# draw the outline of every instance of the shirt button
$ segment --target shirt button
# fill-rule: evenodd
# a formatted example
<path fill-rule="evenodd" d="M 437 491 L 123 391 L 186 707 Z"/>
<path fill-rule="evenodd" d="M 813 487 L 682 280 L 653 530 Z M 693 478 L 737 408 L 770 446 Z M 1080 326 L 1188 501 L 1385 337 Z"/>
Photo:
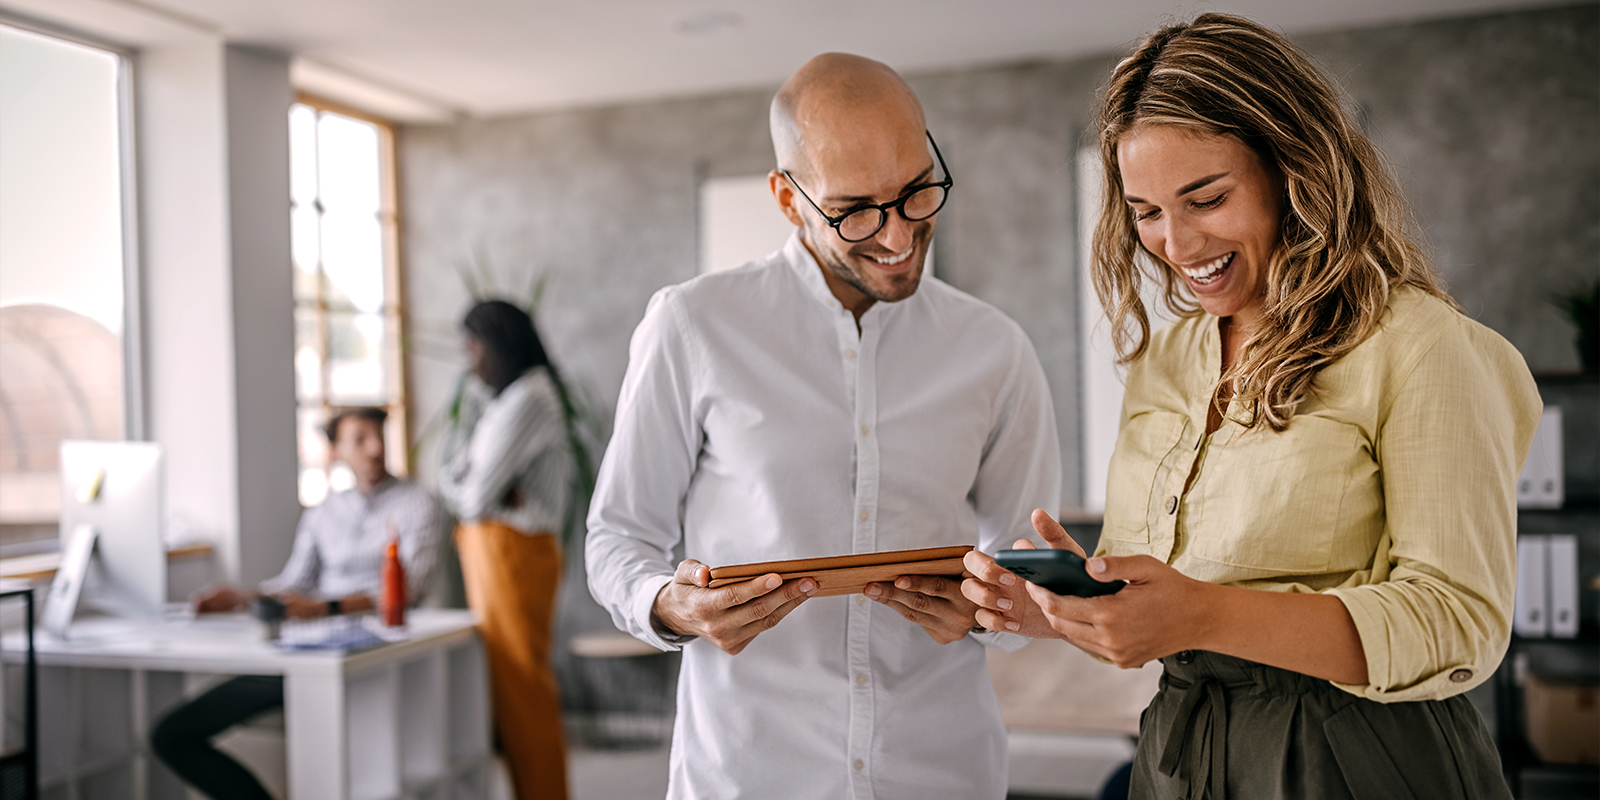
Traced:
<path fill-rule="evenodd" d="M 1190 664 L 1194 661 L 1195 655 L 1194 651 L 1190 650 L 1185 650 L 1177 654 L 1176 659 L 1177 663 L 1184 665 Z"/>
<path fill-rule="evenodd" d="M 862 435 L 864 436 L 869 435 L 869 427 L 866 425 L 862 425 L 860 429 Z"/>
<path fill-rule="evenodd" d="M 855 681 L 858 686 L 865 686 L 868 682 L 868 676 L 864 673 L 858 673 L 856 676 Z"/>
<path fill-rule="evenodd" d="M 1167 513 L 1170 514 L 1174 513 L 1178 505 L 1178 498 L 1175 496 L 1170 496 L 1167 500 L 1165 506 Z"/>
<path fill-rule="evenodd" d="M 859 517 L 861 521 L 867 521 L 869 518 L 869 512 L 865 510 L 862 510 Z"/>
<path fill-rule="evenodd" d="M 1473 674 L 1471 670 L 1467 669 L 1457 669 L 1450 674 L 1449 678 L 1452 682 L 1461 683 L 1470 680 Z"/>
<path fill-rule="evenodd" d="M 844 357 L 848 360 L 852 360 L 856 358 L 857 352 L 853 349 L 846 349 L 844 352 Z"/>
<path fill-rule="evenodd" d="M 860 759 L 856 759 L 853 763 L 853 767 L 855 771 L 861 771 L 864 767 L 864 762 Z"/>
<path fill-rule="evenodd" d="M 863 605 L 868 600 L 865 596 L 858 593 L 855 597 L 855 602 L 859 605 Z"/>

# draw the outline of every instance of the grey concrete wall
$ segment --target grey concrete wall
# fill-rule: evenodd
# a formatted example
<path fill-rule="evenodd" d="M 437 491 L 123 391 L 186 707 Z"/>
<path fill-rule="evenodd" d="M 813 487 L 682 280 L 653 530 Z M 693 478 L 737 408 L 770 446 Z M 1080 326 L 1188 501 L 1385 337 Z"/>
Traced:
<path fill-rule="evenodd" d="M 415 407 L 423 424 L 438 413 L 463 363 L 454 327 L 470 301 L 457 267 L 486 262 L 500 290 L 524 296 L 536 275 L 550 276 L 539 320 L 549 348 L 571 377 L 610 407 L 626 366 L 628 339 L 653 291 L 695 274 L 697 186 L 702 177 L 766 172 L 773 162 L 765 124 L 768 90 L 404 130 L 400 147 Z M 1572 332 L 1546 302 L 1547 295 L 1600 272 L 1600 6 L 1586 5 L 1304 36 L 1298 39 L 1348 90 L 1377 143 L 1393 161 L 1431 251 L 1462 306 L 1518 346 L 1536 371 L 1575 368 Z M 1077 249 L 1072 162 L 1099 87 L 1119 54 L 911 76 L 957 184 L 937 230 L 937 274 L 999 307 L 1021 322 L 1037 348 L 1055 394 L 1066 466 L 1064 501 L 1079 500 L 1078 441 Z M 425 446 L 420 469 L 426 479 L 434 464 Z"/>
<path fill-rule="evenodd" d="M 1337 77 L 1364 111 L 1371 136 L 1395 165 L 1433 257 L 1464 310 L 1517 345 L 1534 371 L 1576 370 L 1575 330 L 1548 304 L 1549 294 L 1600 278 L 1600 4 L 1305 37 L 1303 44 Z"/>

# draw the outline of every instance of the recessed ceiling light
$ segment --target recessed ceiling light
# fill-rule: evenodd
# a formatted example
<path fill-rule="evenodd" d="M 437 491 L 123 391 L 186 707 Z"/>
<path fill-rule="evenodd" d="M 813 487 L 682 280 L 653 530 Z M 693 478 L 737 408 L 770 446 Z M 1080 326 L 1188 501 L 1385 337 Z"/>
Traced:
<path fill-rule="evenodd" d="M 680 17 L 675 27 L 677 33 L 687 36 L 706 36 L 729 32 L 742 27 L 744 20 L 739 14 L 726 10 L 712 10 Z"/>

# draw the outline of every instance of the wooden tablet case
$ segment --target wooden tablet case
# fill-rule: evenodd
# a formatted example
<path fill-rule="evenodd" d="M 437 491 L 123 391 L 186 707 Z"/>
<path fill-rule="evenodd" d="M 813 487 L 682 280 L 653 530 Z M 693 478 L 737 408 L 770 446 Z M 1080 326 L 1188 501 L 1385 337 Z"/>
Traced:
<path fill-rule="evenodd" d="M 870 582 L 889 582 L 902 575 L 960 576 L 964 571 L 962 557 L 973 548 L 970 544 L 957 546 L 893 551 L 734 565 L 712 568 L 709 586 L 713 588 L 752 579 L 762 575 L 777 573 L 784 581 L 809 576 L 817 581 L 819 589 L 812 597 L 859 593 Z"/>

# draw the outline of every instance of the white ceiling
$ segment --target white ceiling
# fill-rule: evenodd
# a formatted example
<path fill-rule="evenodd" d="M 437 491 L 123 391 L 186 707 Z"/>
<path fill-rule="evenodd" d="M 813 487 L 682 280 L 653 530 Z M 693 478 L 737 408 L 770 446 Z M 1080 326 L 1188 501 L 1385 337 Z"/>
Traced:
<path fill-rule="evenodd" d="M 1160 22 L 1214 9 L 1243 14 L 1293 34 L 1551 4 L 1552 0 L 1232 0 L 1226 3 L 1173 0 L 371 0 L 113 0 L 123 5 L 222 32 L 229 40 L 277 48 L 296 56 L 295 79 L 300 85 L 376 111 L 416 120 L 457 115 L 488 117 L 541 109 L 591 105 L 776 85 L 812 54 L 841 49 L 877 58 L 907 74 L 981 64 L 1121 50 Z"/>

